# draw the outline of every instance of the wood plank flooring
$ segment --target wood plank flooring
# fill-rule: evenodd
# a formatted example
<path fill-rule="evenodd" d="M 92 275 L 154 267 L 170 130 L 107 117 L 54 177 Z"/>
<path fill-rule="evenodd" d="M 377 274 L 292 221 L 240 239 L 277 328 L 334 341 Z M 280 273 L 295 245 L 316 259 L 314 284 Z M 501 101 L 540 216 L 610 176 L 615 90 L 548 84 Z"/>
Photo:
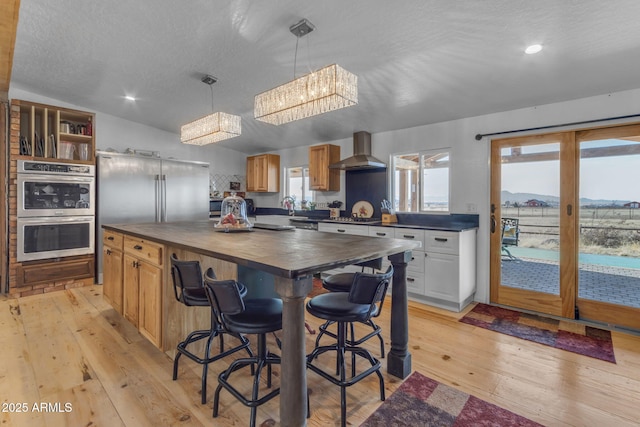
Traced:
<path fill-rule="evenodd" d="M 200 405 L 200 367 L 185 358 L 181 359 L 178 381 L 172 381 L 172 360 L 147 341 L 103 300 L 101 285 L 15 299 L 0 296 L 0 426 L 129 426 L 248 426 L 249 410 L 227 393 L 222 391 L 220 417 L 212 419 L 212 402 L 219 371 L 230 363 L 233 357 L 211 364 L 206 405 Z M 410 320 L 409 343 L 414 369 L 432 378 L 549 426 L 639 426 L 640 416 L 640 337 L 617 332 L 613 336 L 617 365 L 511 337 L 458 322 L 463 313 L 454 313 L 412 303 L 409 310 Z M 339 425 L 339 389 L 310 371 L 308 375 L 312 415 L 307 424 L 314 427 Z M 348 424 L 357 426 L 380 405 L 377 379 L 373 375 L 348 389 Z M 258 409 L 258 425 L 274 425 L 269 420 L 279 421 L 279 402 L 278 397 Z M 384 374 L 387 397 L 397 388 L 401 380 Z M 388 305 L 378 323 L 389 332 Z M 379 355 L 379 343 L 374 339 L 367 345 L 375 356 Z M 308 320 L 315 329 L 320 322 L 308 315 Z M 308 334 L 307 349 L 312 347 L 315 337 Z M 239 372 L 240 383 L 250 382 Z M 390 344 L 386 333 L 385 342 L 388 350 Z M 334 366 L 328 358 L 326 366 Z"/>

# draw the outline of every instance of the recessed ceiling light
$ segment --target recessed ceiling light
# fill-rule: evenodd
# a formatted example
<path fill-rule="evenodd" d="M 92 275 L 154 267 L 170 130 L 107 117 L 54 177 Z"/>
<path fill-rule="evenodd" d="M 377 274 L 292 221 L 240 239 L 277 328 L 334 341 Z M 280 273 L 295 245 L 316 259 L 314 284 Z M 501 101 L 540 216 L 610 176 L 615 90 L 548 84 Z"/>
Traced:
<path fill-rule="evenodd" d="M 130 95 L 126 95 L 125 98 L 126 100 L 131 101 L 136 101 L 136 98 L 135 97 Z"/>
<path fill-rule="evenodd" d="M 534 54 L 540 52 L 542 49 L 542 45 L 538 44 L 528 46 L 525 50 L 525 53 L 528 54 Z"/>

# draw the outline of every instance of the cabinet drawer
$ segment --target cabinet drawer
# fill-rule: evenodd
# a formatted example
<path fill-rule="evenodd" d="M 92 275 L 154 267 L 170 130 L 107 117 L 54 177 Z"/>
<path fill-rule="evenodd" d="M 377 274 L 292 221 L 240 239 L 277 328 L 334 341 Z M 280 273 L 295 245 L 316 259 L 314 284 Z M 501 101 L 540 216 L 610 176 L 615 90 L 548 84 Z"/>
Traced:
<path fill-rule="evenodd" d="M 330 232 L 343 234 L 358 235 L 365 236 L 369 235 L 368 226 L 364 225 L 345 224 L 327 223 L 318 223 L 318 231 L 323 232 Z"/>
<path fill-rule="evenodd" d="M 389 238 L 393 238 L 394 236 L 394 230 L 391 228 L 387 227 L 373 226 L 369 226 L 369 236 L 376 237 Z"/>
<path fill-rule="evenodd" d="M 163 246 L 157 243 L 126 236 L 124 239 L 124 251 L 142 260 L 145 260 L 155 265 L 162 266 Z"/>
<path fill-rule="evenodd" d="M 459 233 L 455 232 L 442 232 L 427 230 L 425 233 L 425 252 L 433 252 L 458 255 L 459 251 Z"/>
<path fill-rule="evenodd" d="M 412 251 L 412 259 L 408 262 L 407 267 L 407 271 L 417 273 L 424 273 L 425 269 L 425 253 L 420 251 Z"/>
<path fill-rule="evenodd" d="M 425 243 L 424 245 L 425 232 L 424 230 L 416 229 L 409 229 L 397 228 L 394 233 L 394 237 L 396 238 L 414 241 L 420 242 L 420 246 L 419 251 L 424 251 Z"/>
<path fill-rule="evenodd" d="M 95 266 L 94 255 L 83 256 L 60 258 L 56 261 L 49 261 L 43 262 L 39 261 L 22 263 L 16 267 L 16 287 L 46 283 L 65 282 L 72 280 L 78 280 L 91 278 L 94 276 Z"/>
<path fill-rule="evenodd" d="M 122 250 L 123 248 L 123 242 L 124 238 L 122 234 L 109 230 L 104 230 L 103 235 L 103 244 L 111 247 L 115 249 Z"/>
<path fill-rule="evenodd" d="M 418 274 L 408 271 L 407 272 L 406 280 L 407 286 L 407 292 L 413 293 L 415 294 L 424 295 L 425 291 L 425 279 L 424 274 L 416 273 Z"/>

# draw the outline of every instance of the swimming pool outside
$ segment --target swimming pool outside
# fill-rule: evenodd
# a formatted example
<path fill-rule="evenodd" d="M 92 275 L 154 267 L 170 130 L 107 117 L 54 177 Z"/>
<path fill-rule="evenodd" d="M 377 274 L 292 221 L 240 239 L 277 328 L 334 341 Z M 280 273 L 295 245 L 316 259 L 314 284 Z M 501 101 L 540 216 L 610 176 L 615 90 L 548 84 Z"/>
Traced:
<path fill-rule="evenodd" d="M 640 258 L 593 254 L 586 254 L 580 253 L 578 262 L 581 264 L 591 264 L 615 267 L 640 269 Z M 517 258 L 527 258 L 552 261 L 559 262 L 559 252 L 555 251 L 542 249 L 521 247 L 509 247 L 509 251 Z"/>

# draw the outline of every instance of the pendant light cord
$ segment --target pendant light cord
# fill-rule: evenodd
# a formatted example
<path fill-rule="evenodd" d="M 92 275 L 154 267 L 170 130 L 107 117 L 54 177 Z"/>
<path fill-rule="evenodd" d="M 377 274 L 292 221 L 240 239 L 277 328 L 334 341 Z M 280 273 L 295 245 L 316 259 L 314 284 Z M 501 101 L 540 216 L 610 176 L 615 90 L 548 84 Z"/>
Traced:
<path fill-rule="evenodd" d="M 312 71 L 310 64 L 310 48 L 309 37 L 307 37 L 307 67 L 310 74 Z"/>
<path fill-rule="evenodd" d="M 296 77 L 297 57 L 299 41 L 299 37 L 296 37 L 296 43 L 294 59 L 294 65 L 293 76 L 293 80 L 297 79 L 296 78 Z"/>
<path fill-rule="evenodd" d="M 294 79 L 295 81 L 297 72 L 296 73 L 297 67 L 297 57 L 299 42 L 300 37 L 296 37 L 296 45 L 294 58 L 294 62 L 293 81 Z M 307 46 L 307 65 L 308 71 L 310 74 L 313 70 L 311 69 L 310 62 L 310 53 L 309 34 L 306 34 Z"/>
<path fill-rule="evenodd" d="M 211 109 L 212 113 L 214 112 L 214 108 L 213 91 L 213 84 L 210 84 L 211 100 Z"/>

